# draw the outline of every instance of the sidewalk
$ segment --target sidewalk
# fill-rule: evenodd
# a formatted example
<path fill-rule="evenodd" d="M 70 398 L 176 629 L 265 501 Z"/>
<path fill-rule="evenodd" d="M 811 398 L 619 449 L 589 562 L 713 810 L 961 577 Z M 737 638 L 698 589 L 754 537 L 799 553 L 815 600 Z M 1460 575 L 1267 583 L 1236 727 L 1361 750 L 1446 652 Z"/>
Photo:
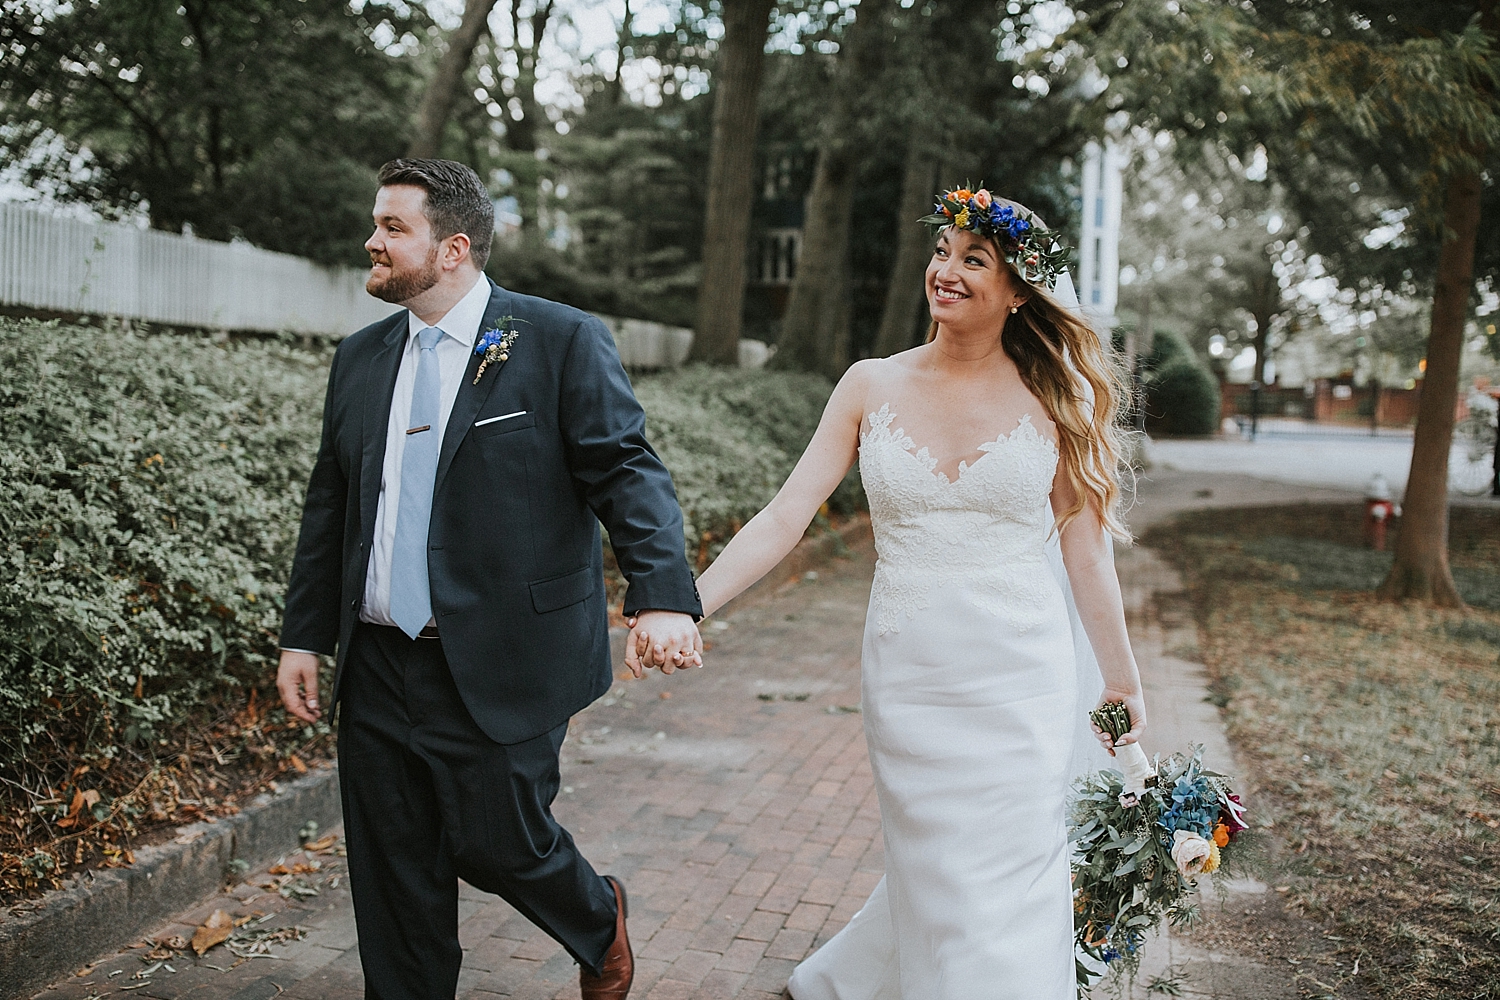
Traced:
<path fill-rule="evenodd" d="M 631 894 L 630 932 L 638 957 L 634 997 L 659 1000 L 779 998 L 792 966 L 837 931 L 860 906 L 884 870 L 878 811 L 859 719 L 859 651 L 874 551 L 866 538 L 851 553 L 726 616 L 706 633 L 713 645 L 703 671 L 617 683 L 609 696 L 575 719 L 563 753 L 563 789 L 555 811 L 601 871 L 621 875 Z M 191 952 L 131 949 L 37 995 L 52 1000 L 114 996 L 207 1000 L 351 1000 L 363 994 L 351 908 L 337 843 L 319 853 L 286 857 L 279 871 L 252 873 L 233 891 L 149 935 L 152 943 L 175 935 L 186 941 L 217 908 L 246 921 L 229 943 L 242 953 L 267 952 L 265 957 L 238 958 L 221 944 L 196 960 Z M 1153 716 L 1148 752 L 1204 741 L 1210 759 L 1229 766 L 1229 750 L 1192 656 L 1193 626 L 1181 602 L 1152 595 L 1179 590 L 1171 570 L 1143 548 L 1121 551 L 1118 563 Z M 577 998 L 576 967 L 560 948 L 497 898 L 467 888 L 462 895 L 460 936 L 466 951 L 459 997 Z M 1156 975 L 1176 980 L 1182 995 L 1256 1000 L 1298 996 L 1288 974 L 1210 952 L 1174 936 L 1165 947 L 1153 949 L 1137 993 Z M 1137 529 L 1182 507 L 1348 496 L 1234 477 L 1164 472 L 1145 483 L 1131 521 Z"/>

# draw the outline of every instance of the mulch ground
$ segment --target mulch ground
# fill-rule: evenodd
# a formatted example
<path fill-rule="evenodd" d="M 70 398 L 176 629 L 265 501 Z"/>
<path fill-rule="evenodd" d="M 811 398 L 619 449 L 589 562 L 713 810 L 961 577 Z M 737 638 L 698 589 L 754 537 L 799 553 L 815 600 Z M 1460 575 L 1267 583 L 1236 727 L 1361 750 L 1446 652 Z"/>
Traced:
<path fill-rule="evenodd" d="M 1466 612 L 1378 601 L 1371 592 L 1372 553 L 1362 547 L 1361 511 L 1357 505 L 1297 505 L 1188 514 L 1146 538 L 1181 568 L 1196 607 L 1202 654 L 1240 759 L 1254 775 L 1267 855 L 1259 873 L 1277 892 L 1254 907 L 1232 907 L 1209 923 L 1206 944 L 1296 964 L 1306 959 L 1310 937 L 1320 958 L 1317 973 L 1301 981 L 1309 996 L 1489 999 L 1500 995 L 1500 778 L 1500 609 L 1473 607 Z M 1449 557 L 1475 593 L 1485 596 L 1500 561 L 1500 510 L 1455 507 Z"/>

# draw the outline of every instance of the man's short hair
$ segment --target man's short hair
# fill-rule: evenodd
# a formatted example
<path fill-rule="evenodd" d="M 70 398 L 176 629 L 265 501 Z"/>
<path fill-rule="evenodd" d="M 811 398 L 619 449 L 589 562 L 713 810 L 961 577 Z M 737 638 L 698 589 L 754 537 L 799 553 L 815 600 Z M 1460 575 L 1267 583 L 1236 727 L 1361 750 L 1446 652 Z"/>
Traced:
<path fill-rule="evenodd" d="M 486 187 L 473 169 L 456 161 L 436 159 L 399 158 L 383 164 L 378 176 L 380 186 L 409 185 L 421 188 L 426 192 L 425 214 L 438 240 L 463 232 L 469 238 L 471 259 L 482 272 L 489 257 L 494 231 L 494 208 Z"/>

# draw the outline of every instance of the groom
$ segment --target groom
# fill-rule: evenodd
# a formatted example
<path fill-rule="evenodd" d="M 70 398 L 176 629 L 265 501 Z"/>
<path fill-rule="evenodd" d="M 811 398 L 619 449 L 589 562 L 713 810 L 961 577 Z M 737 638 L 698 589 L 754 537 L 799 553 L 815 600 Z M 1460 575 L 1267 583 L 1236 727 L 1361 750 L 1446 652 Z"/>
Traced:
<path fill-rule="evenodd" d="M 622 884 L 595 872 L 551 814 L 568 718 L 609 689 L 612 678 L 598 522 L 603 521 L 628 587 L 624 608 L 652 638 L 657 661 L 694 657 L 701 606 L 684 554 L 683 525 L 670 477 L 644 437 L 644 418 L 604 324 L 577 309 L 505 291 L 482 274 L 493 234 L 493 207 L 481 179 L 466 166 L 445 160 L 403 159 L 381 168 L 367 291 L 404 309 L 344 339 L 332 361 L 319 452 L 312 474 L 285 608 L 277 686 L 290 713 L 310 723 L 320 717 L 316 654 L 338 654 L 331 704 L 342 702 L 338 754 L 350 875 L 367 997 L 394 1000 L 453 1000 L 463 956 L 457 934 L 458 879 L 501 896 L 565 947 L 580 965 L 585 1000 L 622 1000 L 634 973 Z"/>

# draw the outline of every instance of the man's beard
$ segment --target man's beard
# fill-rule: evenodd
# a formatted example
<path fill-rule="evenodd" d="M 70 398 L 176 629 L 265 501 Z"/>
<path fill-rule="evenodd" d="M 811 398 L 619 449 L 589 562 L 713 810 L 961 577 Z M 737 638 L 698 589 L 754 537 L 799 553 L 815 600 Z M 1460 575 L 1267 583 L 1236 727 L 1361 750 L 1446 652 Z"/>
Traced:
<path fill-rule="evenodd" d="M 382 280 L 372 274 L 367 281 L 366 291 L 374 297 L 395 304 L 407 302 L 434 286 L 440 280 L 441 270 L 436 261 L 439 247 L 435 244 L 425 262 L 419 269 L 397 270 L 394 264 L 387 262 L 391 273 Z"/>

